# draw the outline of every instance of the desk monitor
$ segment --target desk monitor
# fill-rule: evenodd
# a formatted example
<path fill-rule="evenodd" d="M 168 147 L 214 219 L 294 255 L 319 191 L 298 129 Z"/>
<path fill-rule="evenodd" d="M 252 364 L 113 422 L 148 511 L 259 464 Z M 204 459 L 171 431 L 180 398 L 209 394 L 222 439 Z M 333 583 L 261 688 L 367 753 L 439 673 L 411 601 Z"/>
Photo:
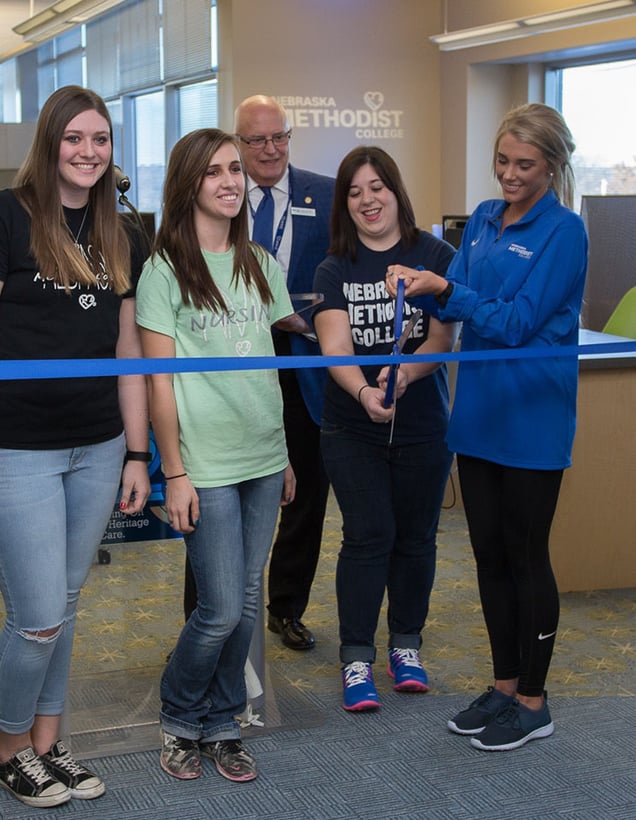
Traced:
<path fill-rule="evenodd" d="M 456 248 L 459 248 L 463 231 L 469 218 L 469 215 L 444 215 L 442 218 L 442 238 L 448 242 Z"/>
<path fill-rule="evenodd" d="M 588 268 L 582 310 L 582 326 L 591 330 L 602 331 L 609 317 L 624 294 L 636 284 L 636 196 L 632 195 L 583 195 L 581 205 L 581 214 L 589 236 L 589 251 Z"/>

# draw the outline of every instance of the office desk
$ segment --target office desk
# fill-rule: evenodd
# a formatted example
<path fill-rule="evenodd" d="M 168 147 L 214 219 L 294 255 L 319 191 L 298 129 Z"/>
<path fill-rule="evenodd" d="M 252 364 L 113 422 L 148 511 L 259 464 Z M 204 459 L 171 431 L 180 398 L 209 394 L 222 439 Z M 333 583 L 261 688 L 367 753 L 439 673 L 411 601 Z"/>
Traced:
<path fill-rule="evenodd" d="M 551 537 L 551 553 L 554 570 L 561 591 L 636 587 L 636 354 L 616 354 L 609 358 L 580 356 L 577 430 L 573 451 L 573 466 L 565 472 Z M 580 344 L 588 344 L 627 340 L 583 329 L 580 333 Z"/>

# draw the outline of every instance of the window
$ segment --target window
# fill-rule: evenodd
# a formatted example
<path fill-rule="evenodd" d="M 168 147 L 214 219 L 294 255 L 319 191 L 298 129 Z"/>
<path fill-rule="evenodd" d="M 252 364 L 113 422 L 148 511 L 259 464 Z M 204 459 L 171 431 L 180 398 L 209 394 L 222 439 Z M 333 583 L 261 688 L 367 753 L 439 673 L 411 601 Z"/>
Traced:
<path fill-rule="evenodd" d="M 204 128 L 217 127 L 218 121 L 218 89 L 216 79 L 210 81 L 183 86 L 178 89 L 179 112 L 179 137 L 198 128 Z"/>
<path fill-rule="evenodd" d="M 164 91 L 158 91 L 153 93 L 138 96 L 134 98 L 134 105 L 136 172 L 136 198 L 138 210 L 145 212 L 155 212 L 157 222 L 161 211 L 163 185 L 165 173 L 165 156 L 166 158 L 164 115 Z"/>
<path fill-rule="evenodd" d="M 558 91 L 556 104 L 562 112 L 571 130 L 577 147 L 573 158 L 576 177 L 576 195 L 575 210 L 580 211 L 581 195 L 636 194 L 636 98 L 632 91 L 636 82 L 636 59 L 625 60 L 562 68 L 554 72 Z"/>
<path fill-rule="evenodd" d="M 88 85 L 105 99 L 113 120 L 115 161 L 131 179 L 132 187 L 127 197 L 140 211 L 160 214 L 166 159 L 175 141 L 187 132 L 200 127 L 214 127 L 218 125 L 217 46 L 216 0 L 123 0 L 111 11 L 100 15 L 0 65 L 0 121 L 35 122 L 43 104 L 55 89 L 68 84 Z"/>

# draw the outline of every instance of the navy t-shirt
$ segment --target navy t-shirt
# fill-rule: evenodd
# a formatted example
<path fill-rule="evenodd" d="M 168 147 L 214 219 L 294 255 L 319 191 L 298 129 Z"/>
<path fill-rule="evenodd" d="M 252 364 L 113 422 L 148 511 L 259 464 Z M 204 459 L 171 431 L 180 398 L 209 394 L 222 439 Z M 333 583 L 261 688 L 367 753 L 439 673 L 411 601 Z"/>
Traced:
<path fill-rule="evenodd" d="M 314 290 L 324 294 L 324 301 L 316 308 L 314 315 L 323 310 L 335 309 L 347 311 L 351 326 L 354 351 L 356 356 L 391 354 L 394 340 L 394 301 L 386 291 L 385 280 L 387 266 L 401 264 L 412 268 L 421 267 L 444 275 L 454 255 L 452 246 L 421 230 L 419 239 L 412 248 L 405 250 L 401 241 L 389 250 L 380 252 L 371 250 L 359 242 L 355 262 L 348 257 L 328 256 L 318 268 L 314 280 Z M 445 365 L 430 375 L 411 383 L 398 401 L 392 442 L 400 444 L 439 439 L 445 437 L 448 420 L 448 385 Z M 345 391 L 329 375 L 325 395 L 324 421 L 354 431 L 364 438 L 377 443 L 388 442 L 388 426 L 373 422 L 359 402 Z M 424 314 L 406 343 L 403 352 L 413 352 L 428 336 L 429 315 Z M 360 363 L 368 384 L 375 386 L 381 366 Z M 404 324 L 415 310 L 405 303 Z"/>

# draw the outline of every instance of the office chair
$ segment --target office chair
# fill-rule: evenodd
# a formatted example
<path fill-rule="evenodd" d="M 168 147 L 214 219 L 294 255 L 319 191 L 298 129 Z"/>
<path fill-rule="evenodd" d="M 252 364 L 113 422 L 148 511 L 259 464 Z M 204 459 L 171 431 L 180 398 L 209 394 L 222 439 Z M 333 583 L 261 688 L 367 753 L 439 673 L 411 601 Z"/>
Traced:
<path fill-rule="evenodd" d="M 628 290 L 621 299 L 611 315 L 603 329 L 604 333 L 636 339 L 636 286 Z"/>

